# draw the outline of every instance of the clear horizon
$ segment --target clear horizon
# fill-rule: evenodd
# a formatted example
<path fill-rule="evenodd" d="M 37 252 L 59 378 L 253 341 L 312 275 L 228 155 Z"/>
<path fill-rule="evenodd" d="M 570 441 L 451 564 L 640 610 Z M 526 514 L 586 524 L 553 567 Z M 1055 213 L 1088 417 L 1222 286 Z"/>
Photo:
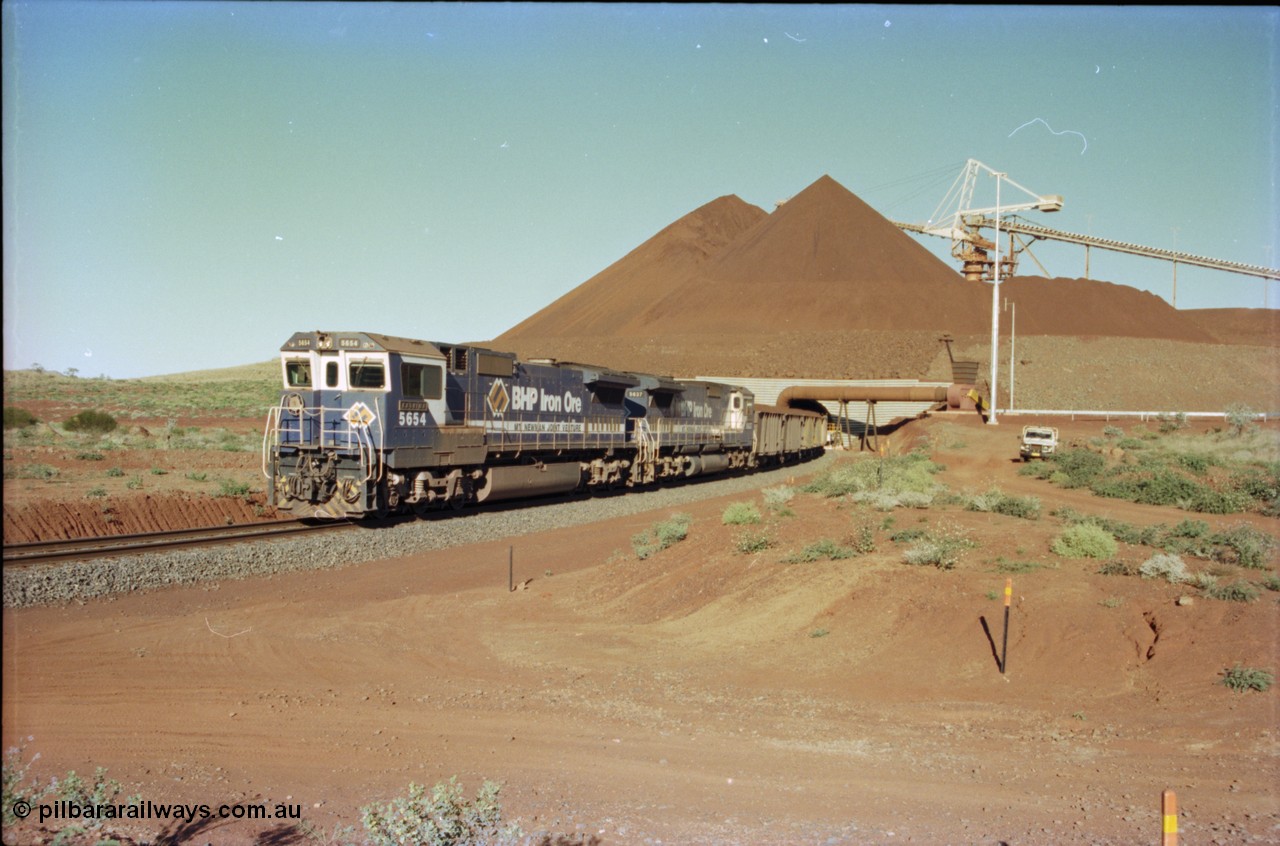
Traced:
<path fill-rule="evenodd" d="M 54 0 L 4 3 L 4 366 L 126 378 L 226 367 L 270 359 L 293 331 L 316 328 L 364 330 L 449 342 L 490 340 L 597 274 L 677 219 L 722 195 L 733 194 L 767 211 L 827 173 L 890 220 L 923 221 L 932 213 L 968 158 L 978 159 L 1038 193 L 1064 195 L 1061 213 L 1022 215 L 1046 227 L 1254 265 L 1277 266 L 1280 12 L 1273 8 L 377 4 Z M 1178 265 L 1180 309 L 1280 307 L 1280 283 Z M 1172 264 L 1092 250 L 1089 276 L 1171 297 Z M 1083 248 L 1040 241 L 1032 250 L 1053 276 L 1084 276 Z M 955 268 L 942 238 L 916 239 Z"/>

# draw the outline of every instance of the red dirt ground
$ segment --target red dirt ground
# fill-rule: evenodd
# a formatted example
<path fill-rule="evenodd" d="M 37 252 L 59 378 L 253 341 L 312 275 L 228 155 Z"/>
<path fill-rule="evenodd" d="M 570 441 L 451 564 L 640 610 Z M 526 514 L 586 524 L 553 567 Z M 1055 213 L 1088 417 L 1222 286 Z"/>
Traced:
<path fill-rule="evenodd" d="M 7 611 L 3 621 L 3 743 L 42 754 L 34 769 L 42 777 L 99 766 L 150 801 L 300 803 L 307 819 L 326 830 L 336 821 L 354 823 L 359 805 L 402 794 L 409 780 L 430 784 L 457 774 L 470 794 L 484 777 L 503 781 L 503 807 L 523 828 L 595 835 L 608 844 L 1132 843 L 1157 841 L 1160 791 L 1176 789 L 1187 843 L 1275 842 L 1280 835 L 1277 692 L 1237 694 L 1217 683 L 1228 666 L 1277 667 L 1277 605 L 1272 594 L 1249 604 L 1204 600 L 1177 605 L 1186 589 L 1138 578 L 1097 575 L 1097 563 L 1055 558 L 1047 546 L 1062 524 L 940 508 L 884 514 L 801 493 L 792 502 L 793 516 L 767 519 L 776 546 L 749 556 L 734 551 L 739 528 L 722 524 L 721 513 L 744 495 L 696 503 L 689 539 L 642 562 L 630 551 L 631 536 L 667 516 L 662 511 L 515 540 L 517 579 L 532 579 L 526 591 L 506 592 L 507 541 L 319 572 L 160 591 L 71 607 Z M 987 427 L 968 416 L 911 423 L 892 437 L 894 451 L 929 442 L 952 490 L 1035 493 L 1048 510 L 1063 505 L 1141 524 L 1182 520 L 1184 512 L 1096 498 L 1016 475 L 1014 426 Z M 889 532 L 919 525 L 956 527 L 979 543 L 952 571 L 905 566 Z M 788 565 L 782 558 L 822 537 L 843 538 L 864 524 L 874 529 L 877 552 L 850 560 Z M 1001 560 L 1044 562 L 1045 567 L 1015 577 L 1007 675 L 999 674 L 994 656 L 1001 630 Z M 245 844 L 264 834 L 293 843 L 274 826 L 219 823 L 186 829 L 182 842 Z M 1094 437 L 1102 423 L 1067 423 L 1063 438 Z M 1125 547 L 1120 557 L 1137 564 L 1151 551 Z M 1274 534 L 1278 521 L 1250 518 Z"/>

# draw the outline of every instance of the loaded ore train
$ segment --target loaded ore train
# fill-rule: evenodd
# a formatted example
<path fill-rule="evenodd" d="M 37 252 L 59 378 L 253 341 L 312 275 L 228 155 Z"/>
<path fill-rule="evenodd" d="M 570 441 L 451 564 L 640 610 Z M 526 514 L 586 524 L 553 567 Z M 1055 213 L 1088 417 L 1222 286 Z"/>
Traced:
<path fill-rule="evenodd" d="M 282 394 L 265 421 L 263 466 L 271 504 L 304 517 L 351 518 L 447 508 L 548 494 L 638 487 L 728 471 L 745 471 L 813 458 L 822 452 L 826 438 L 826 415 L 816 410 L 756 406 L 751 391 L 726 384 L 661 377 L 543 359 L 520 361 L 515 355 L 466 345 L 447 345 L 370 333 L 296 332 L 281 349 Z"/>

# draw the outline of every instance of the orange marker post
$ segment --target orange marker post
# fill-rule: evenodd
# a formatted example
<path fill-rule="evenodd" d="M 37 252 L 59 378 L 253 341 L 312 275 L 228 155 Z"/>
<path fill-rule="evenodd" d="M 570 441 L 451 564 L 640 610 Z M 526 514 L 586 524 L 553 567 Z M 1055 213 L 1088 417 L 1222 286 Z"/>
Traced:
<path fill-rule="evenodd" d="M 1007 579 L 1004 594 L 1004 625 L 1002 649 L 1000 664 L 1000 670 L 1003 675 L 1007 667 L 1007 648 L 1010 610 L 1012 593 L 1012 578 Z"/>
<path fill-rule="evenodd" d="M 1162 794 L 1162 846 L 1178 846 L 1178 818 L 1176 794 L 1171 790 L 1165 790 Z"/>

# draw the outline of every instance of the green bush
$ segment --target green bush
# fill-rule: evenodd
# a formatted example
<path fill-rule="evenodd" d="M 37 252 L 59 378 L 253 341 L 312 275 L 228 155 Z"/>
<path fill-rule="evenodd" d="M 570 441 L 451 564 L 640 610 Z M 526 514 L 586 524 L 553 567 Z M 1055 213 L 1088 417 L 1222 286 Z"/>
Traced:
<path fill-rule="evenodd" d="M 734 525 L 757 524 L 762 522 L 762 517 L 756 506 L 749 502 L 732 503 L 723 513 L 722 522 L 726 525 Z"/>
<path fill-rule="evenodd" d="M 1086 450 L 1077 449 L 1063 451 L 1055 454 L 1049 466 L 1053 468 L 1052 474 L 1062 473 L 1061 481 L 1054 482 L 1068 488 L 1087 487 L 1105 470 L 1106 462 L 1102 455 Z M 1051 474 L 1050 480 L 1054 481 Z"/>
<path fill-rule="evenodd" d="M 740 534 L 736 542 L 736 548 L 739 553 L 746 554 L 754 554 L 769 548 L 773 545 L 772 537 L 766 532 L 758 532 L 747 530 Z"/>
<path fill-rule="evenodd" d="M 1003 494 L 998 488 L 993 488 L 986 492 L 970 498 L 965 505 L 967 511 L 986 512 L 1027 519 L 1039 519 L 1042 502 L 1036 497 L 1028 496 L 1023 497 Z"/>
<path fill-rule="evenodd" d="M 37 463 L 28 465 L 21 465 L 16 468 L 15 474 L 17 478 L 37 479 L 46 481 L 54 478 L 59 475 L 58 469 L 50 465 Z"/>
<path fill-rule="evenodd" d="M 799 552 L 785 558 L 783 563 L 809 563 L 824 560 L 842 560 L 856 556 L 857 552 L 850 547 L 842 545 L 832 539 L 824 538 L 805 547 Z"/>
<path fill-rule="evenodd" d="M 1104 563 L 1100 566 L 1097 572 L 1103 575 L 1111 575 L 1130 576 L 1135 574 L 1135 569 L 1129 564 L 1123 561 L 1117 560 L 1112 560 Z"/>
<path fill-rule="evenodd" d="M 1151 557 L 1139 567 L 1139 573 L 1144 578 L 1162 578 L 1171 583 L 1180 583 L 1188 581 L 1190 576 L 1185 563 L 1180 556 L 1174 554 L 1160 553 Z"/>
<path fill-rule="evenodd" d="M 245 496 L 250 492 L 251 486 L 247 483 L 224 479 L 219 481 L 219 487 L 218 496 L 229 497 Z"/>
<path fill-rule="evenodd" d="M 1236 403 L 1227 408 L 1225 414 L 1226 422 L 1233 436 L 1238 437 L 1253 430 L 1256 426 L 1254 420 L 1256 413 L 1252 408 L 1242 403 Z"/>
<path fill-rule="evenodd" d="M 469 801 L 464 798 L 461 787 L 455 777 L 446 782 L 437 783 L 428 795 L 425 787 L 411 782 L 406 795 L 382 804 L 372 804 L 361 809 L 363 823 L 373 846 L 399 846 L 403 844 L 428 846 L 514 846 L 524 834 L 515 824 L 505 825 L 499 800 L 500 786 L 492 781 L 484 781 L 474 800 Z"/>
<path fill-rule="evenodd" d="M 869 554 L 876 551 L 875 534 L 874 528 L 870 524 L 865 524 L 858 527 L 853 535 L 848 542 L 849 546 L 858 554 Z"/>
<path fill-rule="evenodd" d="M 1215 553 L 1215 558 L 1226 563 L 1233 563 L 1249 569 L 1263 569 L 1267 566 L 1272 553 L 1278 544 L 1275 538 L 1247 524 L 1239 524 L 1212 535 L 1211 541 L 1225 551 Z"/>
<path fill-rule="evenodd" d="M 1073 558 L 1087 558 L 1106 559 L 1113 558 L 1118 550 L 1115 538 L 1105 530 L 1093 524 L 1082 523 L 1070 526 L 1057 536 L 1050 546 L 1053 552 L 1064 557 Z"/>
<path fill-rule="evenodd" d="M 1222 685 L 1238 692 L 1243 692 L 1249 690 L 1264 692 L 1270 688 L 1274 681 L 1274 676 L 1271 672 L 1256 668 L 1247 668 L 1237 664 L 1233 668 L 1223 671 Z"/>
<path fill-rule="evenodd" d="M 94 410 L 85 410 L 68 419 L 63 425 L 67 431 L 104 434 L 113 431 L 117 428 L 117 422 L 114 417 L 107 413 Z"/>
<path fill-rule="evenodd" d="M 1033 572 L 1045 566 L 1044 562 L 1030 561 L 1008 561 L 1001 557 L 997 557 L 995 571 L 1005 574 L 1023 574 Z"/>
<path fill-rule="evenodd" d="M 674 514 L 667 520 L 659 523 L 650 529 L 633 536 L 632 544 L 637 557 L 643 560 L 658 552 L 667 549 L 675 543 L 685 539 L 692 520 L 691 514 Z"/>
<path fill-rule="evenodd" d="M 782 485 L 762 490 L 766 508 L 779 513 L 789 512 L 788 506 L 795 493 L 794 489 L 788 486 Z"/>
<path fill-rule="evenodd" d="M 1247 511 L 1253 504 L 1252 500 L 1246 495 L 1235 491 L 1218 491 L 1206 488 L 1201 488 L 1188 504 L 1190 510 L 1200 513 L 1221 514 L 1231 514 Z"/>
<path fill-rule="evenodd" d="M 835 497 L 873 491 L 894 494 L 909 492 L 920 494 L 931 494 L 942 486 L 932 477 L 943 468 L 921 453 L 914 452 L 908 455 L 885 458 L 867 457 L 845 461 L 832 467 L 804 488 L 806 492 Z"/>
<path fill-rule="evenodd" d="M 4 826 L 13 826 L 22 820 L 14 812 L 15 803 L 24 802 L 31 806 L 53 799 L 78 807 L 111 805 L 119 807 L 138 805 L 140 796 L 119 797 L 123 786 L 116 780 L 107 778 L 107 768 L 96 768 L 91 782 L 71 770 L 61 779 L 54 779 L 46 786 L 26 784 L 29 769 L 39 756 L 38 752 L 30 761 L 23 762 L 23 748 L 11 747 L 5 751 L 3 759 L 3 775 L 2 816 Z M 86 830 L 102 827 L 102 817 L 81 817 L 82 823 L 63 828 L 54 839 L 53 843 L 74 842 L 69 839 Z"/>
<path fill-rule="evenodd" d="M 39 422 L 33 413 L 25 409 L 17 407 L 7 406 L 3 408 L 3 428 L 7 430 L 13 428 L 25 428 L 33 426 Z"/>
<path fill-rule="evenodd" d="M 958 529 L 950 531 L 943 529 L 933 532 L 927 533 L 913 542 L 903 553 L 903 562 L 910 565 L 921 566 L 932 566 L 946 570 L 953 569 L 957 564 L 963 552 L 977 545 Z"/>
<path fill-rule="evenodd" d="M 1159 425 L 1159 431 L 1164 434 L 1170 434 L 1185 428 L 1189 425 L 1186 413 L 1182 412 L 1174 414 L 1169 414 L 1163 413 L 1158 415 Z"/>
<path fill-rule="evenodd" d="M 1204 588 L 1204 595 L 1212 599 L 1228 601 L 1247 602 L 1255 601 L 1260 595 L 1259 589 L 1254 585 L 1246 581 L 1241 580 L 1227 585 L 1210 585 Z"/>

